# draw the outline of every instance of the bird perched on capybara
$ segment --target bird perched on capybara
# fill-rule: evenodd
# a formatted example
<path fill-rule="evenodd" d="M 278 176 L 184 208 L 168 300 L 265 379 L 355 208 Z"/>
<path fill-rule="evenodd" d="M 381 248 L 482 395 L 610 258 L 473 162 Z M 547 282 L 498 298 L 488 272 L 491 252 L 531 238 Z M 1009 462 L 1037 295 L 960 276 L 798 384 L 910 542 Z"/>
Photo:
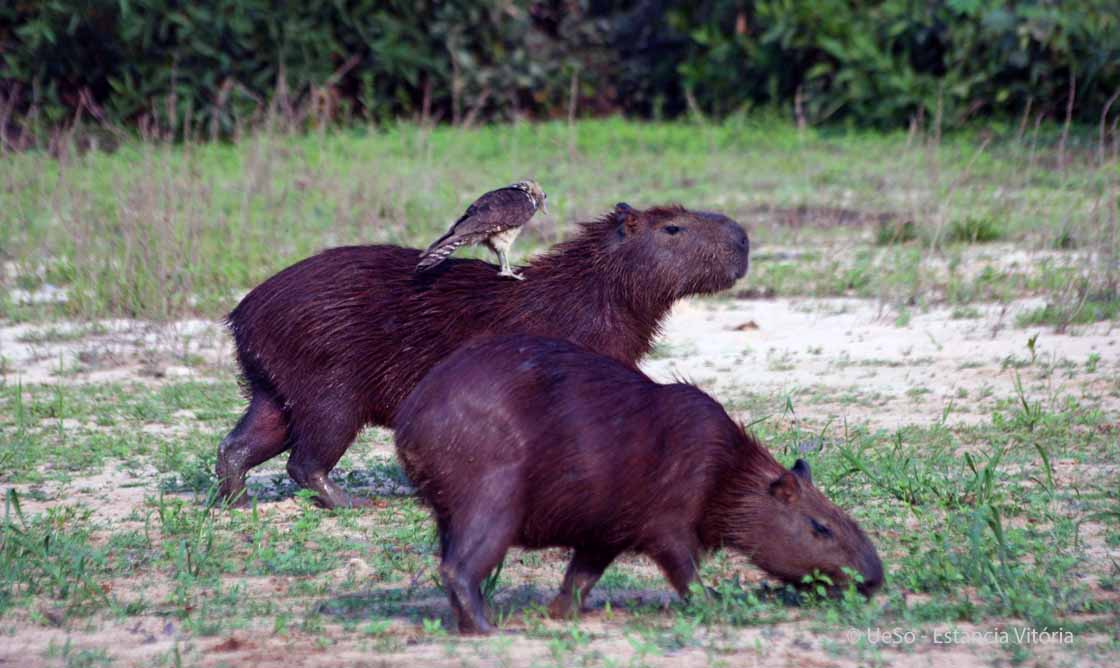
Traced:
<path fill-rule="evenodd" d="M 571 340 L 631 365 L 648 351 L 661 321 L 675 301 L 686 295 L 715 292 L 729 287 L 747 271 L 749 242 L 743 228 L 722 214 L 689 211 L 678 206 L 636 210 L 622 203 L 599 221 L 583 225 L 580 233 L 524 266 L 525 282 L 498 278 L 493 265 L 475 260 L 448 260 L 426 273 L 414 273 L 419 250 L 386 245 L 332 248 L 279 272 L 249 292 L 228 317 L 250 402 L 244 415 L 219 447 L 216 470 L 225 499 L 243 502 L 246 471 L 290 448 L 287 470 L 297 483 L 316 492 L 318 503 L 328 507 L 367 504 L 348 495 L 327 476 L 365 424 L 389 425 L 400 402 L 433 365 L 473 338 L 495 334 L 528 333 Z"/>
<path fill-rule="evenodd" d="M 498 256 L 500 267 L 499 275 L 522 280 L 522 276 L 512 269 L 508 255 L 510 249 L 521 229 L 539 209 L 547 213 L 547 196 L 534 180 L 523 180 L 506 187 L 489 192 L 478 198 L 452 226 L 448 232 L 434 242 L 421 254 L 416 267 L 416 271 L 427 271 L 444 261 L 460 246 L 483 243 Z"/>
<path fill-rule="evenodd" d="M 709 396 L 690 384 L 657 384 L 636 369 L 567 341 L 517 335 L 487 338 L 464 346 L 434 367 L 399 408 L 394 423 L 398 459 L 436 519 L 441 547 L 441 575 L 462 632 L 488 632 L 479 585 L 513 545 L 527 548 L 568 547 L 575 549 L 560 591 L 549 607 L 554 617 L 568 614 L 574 598 L 583 601 L 608 565 L 624 551 L 651 556 L 680 595 L 686 596 L 704 552 L 728 546 L 745 554 L 761 569 L 793 584 L 814 571 L 828 575 L 838 586 L 846 582 L 845 566 L 862 575 L 858 588 L 869 594 L 882 583 L 882 566 L 873 546 L 855 522 L 814 487 L 808 465 L 801 459 L 788 471 Z"/>

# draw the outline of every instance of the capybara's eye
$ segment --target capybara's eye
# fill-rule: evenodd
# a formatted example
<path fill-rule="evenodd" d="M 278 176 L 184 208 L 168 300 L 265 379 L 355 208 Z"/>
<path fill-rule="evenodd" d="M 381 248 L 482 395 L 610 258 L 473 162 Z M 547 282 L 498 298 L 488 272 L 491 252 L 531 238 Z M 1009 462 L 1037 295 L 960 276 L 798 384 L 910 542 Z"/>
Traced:
<path fill-rule="evenodd" d="M 832 537 L 832 531 L 826 526 L 820 523 L 811 517 L 808 517 L 810 523 L 815 534 L 821 537 Z"/>
<path fill-rule="evenodd" d="M 673 235 L 677 234 L 682 231 L 683 228 L 674 225 L 664 226 L 663 231 L 668 234 Z"/>

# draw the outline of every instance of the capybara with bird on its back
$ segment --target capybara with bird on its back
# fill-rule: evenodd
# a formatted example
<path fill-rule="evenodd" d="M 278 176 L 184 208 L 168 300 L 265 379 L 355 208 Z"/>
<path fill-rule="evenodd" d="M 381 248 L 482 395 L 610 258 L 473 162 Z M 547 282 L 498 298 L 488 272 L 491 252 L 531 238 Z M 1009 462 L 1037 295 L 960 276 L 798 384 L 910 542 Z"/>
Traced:
<path fill-rule="evenodd" d="M 246 471 L 290 448 L 287 470 L 297 483 L 316 492 L 317 502 L 328 507 L 367 504 L 351 497 L 327 476 L 365 424 L 389 425 L 399 404 L 431 367 L 468 341 L 485 335 L 525 333 L 571 340 L 626 364 L 635 364 L 649 349 L 661 321 L 675 301 L 687 295 L 710 293 L 728 288 L 747 271 L 749 242 L 743 228 L 726 216 L 673 206 L 639 210 L 620 203 L 613 211 L 523 268 L 524 282 L 499 278 L 495 266 L 481 261 L 450 259 L 428 272 L 415 273 L 420 250 L 387 245 L 333 248 L 286 268 L 250 291 L 228 317 L 250 403 L 244 415 L 219 447 L 216 471 L 225 499 L 244 503 Z"/>
<path fill-rule="evenodd" d="M 398 409 L 394 426 L 399 460 L 436 519 L 441 547 L 440 572 L 462 632 L 488 632 L 479 584 L 513 546 L 575 548 L 560 591 L 549 608 L 554 616 L 567 615 L 574 600 L 584 601 L 607 566 L 624 551 L 651 556 L 680 595 L 686 595 L 703 553 L 726 546 L 742 552 L 765 571 L 791 584 L 816 571 L 831 577 L 836 587 L 847 585 L 846 567 L 859 574 L 856 587 L 868 595 L 880 586 L 884 574 L 876 550 L 855 522 L 814 488 L 808 465 L 800 459 L 789 471 L 726 414 L 718 403 L 691 384 L 656 384 L 638 370 L 567 341 L 518 335 L 471 342 L 434 367 Z"/>

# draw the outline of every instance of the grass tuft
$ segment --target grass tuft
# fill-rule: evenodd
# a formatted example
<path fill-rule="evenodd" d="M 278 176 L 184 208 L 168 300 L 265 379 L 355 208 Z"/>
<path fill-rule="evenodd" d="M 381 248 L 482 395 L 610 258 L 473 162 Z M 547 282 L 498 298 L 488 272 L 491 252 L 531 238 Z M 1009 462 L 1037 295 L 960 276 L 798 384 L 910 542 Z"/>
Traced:
<path fill-rule="evenodd" d="M 970 215 L 962 219 L 953 220 L 948 227 L 945 238 L 948 243 L 964 243 L 968 244 L 987 243 L 1002 239 L 1006 236 L 1004 224 L 993 217 L 985 216 Z"/>

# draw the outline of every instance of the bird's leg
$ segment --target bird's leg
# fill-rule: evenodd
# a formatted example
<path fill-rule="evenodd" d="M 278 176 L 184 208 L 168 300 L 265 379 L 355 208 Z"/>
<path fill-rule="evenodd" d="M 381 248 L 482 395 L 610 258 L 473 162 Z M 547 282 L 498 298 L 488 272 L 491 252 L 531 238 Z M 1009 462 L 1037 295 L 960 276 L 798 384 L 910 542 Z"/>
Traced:
<path fill-rule="evenodd" d="M 499 257 L 500 267 L 499 276 L 513 278 L 519 280 L 524 280 L 524 276 L 517 273 L 513 270 L 508 257 L 508 249 L 502 248 L 495 248 L 496 251 Z"/>

